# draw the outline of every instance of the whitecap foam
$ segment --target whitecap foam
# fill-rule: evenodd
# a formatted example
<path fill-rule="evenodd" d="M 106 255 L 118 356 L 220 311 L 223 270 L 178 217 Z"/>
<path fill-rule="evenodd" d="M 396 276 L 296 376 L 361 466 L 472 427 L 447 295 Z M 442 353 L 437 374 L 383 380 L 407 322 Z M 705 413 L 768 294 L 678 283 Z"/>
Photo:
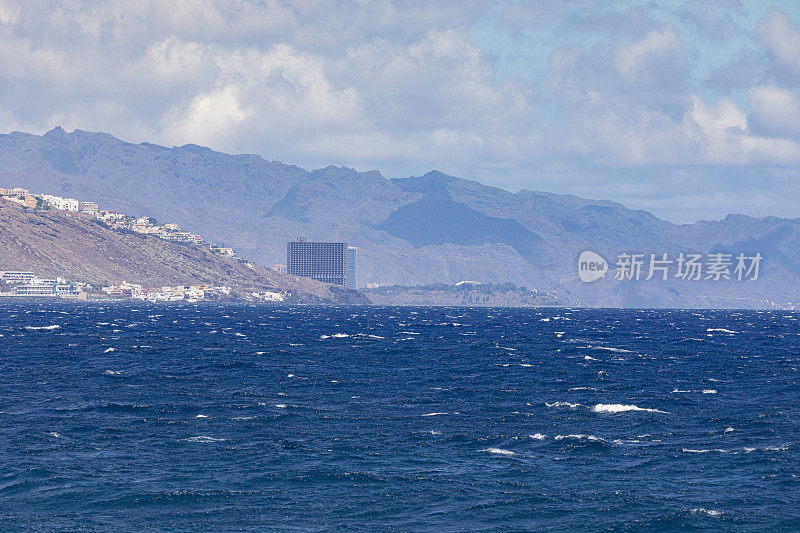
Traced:
<path fill-rule="evenodd" d="M 346 338 L 350 337 L 350 335 L 342 333 L 335 333 L 337 334 L 327 335 L 322 335 L 321 334 L 320 339 L 339 338 Z"/>
<path fill-rule="evenodd" d="M 287 405 L 285 404 L 275 404 L 276 409 L 277 408 L 281 408 L 282 409 L 287 408 Z"/>
<path fill-rule="evenodd" d="M 715 517 L 719 516 L 723 514 L 723 512 L 718 510 L 702 508 L 694 508 L 689 511 L 696 514 L 704 514 L 708 516 Z"/>
<path fill-rule="evenodd" d="M 103 351 L 105 352 L 102 353 L 109 353 L 114 352 L 117 350 L 115 349 L 116 348 L 110 347 Z"/>
<path fill-rule="evenodd" d="M 705 389 L 701 391 L 704 394 L 717 394 L 717 390 L 713 389 Z"/>
<path fill-rule="evenodd" d="M 489 448 L 480 450 L 478 451 L 507 456 L 512 456 L 516 453 L 510 450 L 503 449 L 501 448 L 491 447 Z"/>
<path fill-rule="evenodd" d="M 546 407 L 551 408 L 560 408 L 577 409 L 584 406 L 579 403 L 574 403 L 559 401 L 550 403 L 549 401 L 545 403 Z"/>
<path fill-rule="evenodd" d="M 449 413 L 445 412 L 430 412 L 432 413 L 427 413 L 420 416 L 422 416 L 426 417 L 433 416 L 447 415 Z"/>
<path fill-rule="evenodd" d="M 603 346 L 595 345 L 589 345 L 580 348 L 583 348 L 601 350 L 617 353 L 632 353 L 630 350 L 612 347 Z"/>
<path fill-rule="evenodd" d="M 596 404 L 592 409 L 593 412 L 598 413 L 608 413 L 613 414 L 632 411 L 649 412 L 668 414 L 666 411 L 648 408 L 642 408 L 632 404 Z"/>
<path fill-rule="evenodd" d="M 554 439 L 558 441 L 565 440 L 577 440 L 581 441 L 602 442 L 606 442 L 606 440 L 602 438 L 587 434 L 571 434 L 567 435 L 557 435 Z"/>
<path fill-rule="evenodd" d="M 709 328 L 705 331 L 710 332 L 716 332 L 732 334 L 736 334 L 739 332 L 723 328 Z"/>
<path fill-rule="evenodd" d="M 200 435 L 202 436 L 196 436 L 185 439 L 189 442 L 206 443 L 221 442 L 226 440 L 222 438 L 215 438 L 215 437 Z"/>
<path fill-rule="evenodd" d="M 529 435 L 530 438 L 537 440 L 542 440 L 546 438 L 546 435 L 540 433 L 536 433 L 532 435 Z"/>
<path fill-rule="evenodd" d="M 199 419 L 208 418 L 208 416 L 207 415 L 199 414 L 194 418 Z"/>
<path fill-rule="evenodd" d="M 599 360 L 590 356 L 585 356 L 584 359 L 588 361 L 597 361 Z"/>
<path fill-rule="evenodd" d="M 121 372 L 117 371 L 109 370 L 105 370 L 104 373 L 106 375 L 121 375 Z"/>
<path fill-rule="evenodd" d="M 50 331 L 54 330 L 59 329 L 62 327 L 59 325 L 53 324 L 55 325 L 41 326 L 25 326 L 24 330 L 25 329 L 29 331 Z"/>

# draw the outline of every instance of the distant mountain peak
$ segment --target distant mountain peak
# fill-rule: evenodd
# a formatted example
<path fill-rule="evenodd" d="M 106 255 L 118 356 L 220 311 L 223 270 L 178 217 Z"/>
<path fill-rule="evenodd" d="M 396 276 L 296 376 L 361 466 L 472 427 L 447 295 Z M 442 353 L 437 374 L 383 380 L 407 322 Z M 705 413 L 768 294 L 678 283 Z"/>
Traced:
<path fill-rule="evenodd" d="M 44 137 L 49 137 L 47 138 L 58 136 L 62 136 L 67 135 L 67 134 L 64 129 L 60 125 L 56 125 L 55 127 L 44 134 Z"/>

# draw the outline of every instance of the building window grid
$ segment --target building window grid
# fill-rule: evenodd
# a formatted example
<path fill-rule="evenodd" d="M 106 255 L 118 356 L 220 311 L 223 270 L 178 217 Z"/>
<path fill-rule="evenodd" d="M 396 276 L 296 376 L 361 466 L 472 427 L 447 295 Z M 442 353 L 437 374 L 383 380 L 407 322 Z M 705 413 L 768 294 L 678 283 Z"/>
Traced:
<path fill-rule="evenodd" d="M 287 273 L 311 278 L 320 281 L 340 285 L 346 285 L 346 243 L 323 243 L 301 242 L 289 242 L 287 248 Z"/>

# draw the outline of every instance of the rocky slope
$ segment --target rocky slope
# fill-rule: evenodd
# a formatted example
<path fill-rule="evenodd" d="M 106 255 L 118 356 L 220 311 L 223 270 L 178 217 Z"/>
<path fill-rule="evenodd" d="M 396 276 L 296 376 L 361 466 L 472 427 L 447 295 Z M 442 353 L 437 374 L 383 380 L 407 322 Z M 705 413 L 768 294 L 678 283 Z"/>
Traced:
<path fill-rule="evenodd" d="M 510 282 L 547 292 L 555 290 L 564 301 L 593 306 L 746 307 L 794 307 L 800 303 L 800 220 L 768 217 L 761 220 L 735 214 L 721 220 L 679 226 L 613 202 L 524 190 L 516 193 L 435 172 L 414 178 L 388 179 L 376 171 L 364 172 L 333 166 L 311 171 L 250 155 L 230 155 L 193 145 L 169 148 L 146 143 L 130 144 L 103 133 L 67 132 L 58 127 L 42 136 L 17 132 L 0 136 L 0 186 L 22 185 L 34 191 L 97 201 L 104 207 L 135 215 L 151 215 L 163 222 L 173 222 L 263 264 L 285 263 L 285 241 L 302 236 L 310 240 L 343 240 L 358 247 L 358 282 L 362 287 L 366 283 L 416 285 L 474 280 L 486 283 Z M 714 283 L 679 281 L 629 283 L 606 280 L 591 284 L 581 283 L 577 276 L 577 256 L 586 249 L 600 253 L 613 263 L 619 253 L 660 253 L 761 252 L 764 256 L 761 279 L 751 283 Z"/>
<path fill-rule="evenodd" d="M 42 277 L 63 277 L 96 285 L 107 285 L 124 281 L 139 283 L 147 287 L 155 287 L 205 283 L 231 286 L 235 293 L 269 290 L 289 293 L 291 303 L 322 304 L 363 304 L 369 301 L 357 292 L 303 278 L 282 275 L 264 267 L 213 254 L 201 247 L 169 242 L 151 236 L 134 233 L 113 231 L 99 224 L 89 215 L 54 210 L 42 211 L 25 210 L 16 204 L 0 200 L 0 270 L 29 270 Z"/>

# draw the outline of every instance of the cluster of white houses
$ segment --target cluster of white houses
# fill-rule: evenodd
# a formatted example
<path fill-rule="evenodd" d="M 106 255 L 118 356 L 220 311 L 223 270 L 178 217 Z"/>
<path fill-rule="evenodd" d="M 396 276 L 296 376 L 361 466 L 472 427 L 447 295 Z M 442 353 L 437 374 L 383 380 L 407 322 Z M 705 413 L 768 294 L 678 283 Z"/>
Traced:
<path fill-rule="evenodd" d="M 76 297 L 86 291 L 87 284 L 68 280 L 60 277 L 53 279 L 37 277 L 33 272 L 23 271 L 1 271 L 0 278 L 6 290 L 0 289 L 0 295 L 5 296 L 49 296 Z"/>
<path fill-rule="evenodd" d="M 124 282 L 123 283 L 102 288 L 102 291 L 111 296 L 119 298 L 128 298 L 153 302 L 175 302 L 179 301 L 196 302 L 211 299 L 216 299 L 223 296 L 230 296 L 232 288 L 227 286 L 215 286 L 210 284 L 182 285 L 172 287 L 164 286 L 157 290 L 146 290 L 139 284 Z M 269 291 L 247 293 L 246 298 L 250 300 L 266 302 L 284 302 L 287 293 Z"/>
<path fill-rule="evenodd" d="M 88 292 L 99 289 L 86 283 L 70 281 L 60 277 L 53 279 L 41 278 L 29 271 L 0 271 L 0 296 L 35 297 L 43 297 L 88 298 Z M 102 287 L 101 291 L 112 297 L 123 299 L 129 298 L 157 302 L 170 302 L 181 301 L 196 302 L 230 295 L 232 288 L 227 286 L 217 286 L 209 284 L 187 285 L 171 287 L 164 286 L 157 290 L 146 290 L 139 284 L 124 282 L 120 284 Z M 283 293 L 253 293 L 251 299 L 270 301 L 283 301 Z"/>
<path fill-rule="evenodd" d="M 100 210 L 97 203 L 45 194 L 31 194 L 28 189 L 16 188 L 0 188 L 0 195 L 3 199 L 18 203 L 28 208 L 43 207 L 66 211 L 87 213 L 92 215 L 98 220 L 117 230 L 129 230 L 139 233 L 153 235 L 167 241 L 182 242 L 200 246 L 205 244 L 202 237 L 182 230 L 177 224 L 171 223 L 160 225 L 151 217 L 143 217 L 137 218 L 111 211 Z M 214 244 L 208 244 L 211 253 L 233 257 L 235 253 L 231 248 L 221 247 Z"/>
<path fill-rule="evenodd" d="M 139 284 L 124 282 L 118 285 L 103 287 L 102 291 L 111 296 L 144 300 L 155 302 L 172 302 L 179 301 L 198 302 L 212 297 L 227 296 L 231 294 L 231 288 L 226 286 L 214 286 L 209 284 L 189 285 L 170 287 L 165 285 L 159 290 L 148 291 Z"/>

